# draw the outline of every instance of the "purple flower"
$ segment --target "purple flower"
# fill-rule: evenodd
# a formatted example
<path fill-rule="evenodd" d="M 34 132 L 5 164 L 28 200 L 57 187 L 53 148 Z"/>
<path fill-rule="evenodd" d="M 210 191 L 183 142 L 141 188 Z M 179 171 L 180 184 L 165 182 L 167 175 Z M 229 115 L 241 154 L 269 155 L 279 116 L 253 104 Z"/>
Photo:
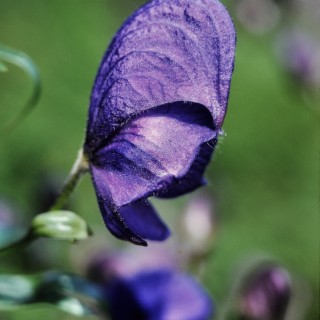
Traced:
<path fill-rule="evenodd" d="M 147 271 L 140 273 L 129 279 L 118 279 L 111 284 L 106 290 L 112 320 L 125 320 L 129 319 L 146 320 L 166 320 L 170 319 L 179 320 L 203 320 L 210 319 L 213 309 L 212 303 L 209 297 L 206 293 L 193 279 L 186 275 L 166 270 L 161 269 L 159 270 Z"/>
<path fill-rule="evenodd" d="M 136 11 L 123 25 L 116 35 L 101 63 L 92 92 L 84 151 L 90 163 L 90 168 L 100 209 L 107 227 L 116 237 L 141 245 L 147 245 L 145 239 L 156 240 L 163 240 L 169 236 L 169 230 L 146 199 L 151 196 L 166 198 L 178 196 L 193 190 L 204 184 L 203 174 L 212 154 L 226 111 L 235 52 L 235 31 L 231 20 L 225 8 L 216 0 L 153 0 Z"/>

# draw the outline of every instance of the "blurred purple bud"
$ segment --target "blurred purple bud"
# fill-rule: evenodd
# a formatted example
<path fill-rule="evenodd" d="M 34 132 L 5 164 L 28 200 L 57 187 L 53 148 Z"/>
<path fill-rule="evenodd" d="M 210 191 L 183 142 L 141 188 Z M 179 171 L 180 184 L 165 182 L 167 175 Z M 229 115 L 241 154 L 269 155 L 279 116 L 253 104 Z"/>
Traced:
<path fill-rule="evenodd" d="M 280 320 L 284 319 L 289 303 L 291 297 L 292 289 L 291 278 L 288 272 L 282 267 L 270 265 L 265 265 L 258 268 L 245 279 L 242 289 L 240 293 L 239 312 L 244 319 L 253 320 Z"/>
<path fill-rule="evenodd" d="M 241 0 L 236 3 L 236 7 L 237 17 L 246 30 L 252 33 L 257 34 L 265 34 L 269 32 L 277 26 L 280 20 L 280 10 L 276 3 L 271 0 Z"/>
<path fill-rule="evenodd" d="M 281 33 L 278 38 L 276 44 L 276 51 L 278 58 L 285 70 L 301 84 L 306 87 L 312 89 L 320 87 L 320 42 L 318 42 L 310 35 L 304 32 L 296 30 L 289 30 Z"/>
<path fill-rule="evenodd" d="M 129 279 L 119 279 L 106 288 L 107 298 L 111 315 L 111 319 L 116 320 L 132 319 L 143 320 L 187 320 L 202 320 L 211 319 L 213 308 L 212 301 L 208 295 L 195 280 L 187 275 L 162 269 L 146 271 L 140 273 Z"/>
<path fill-rule="evenodd" d="M 113 235 L 136 244 L 146 246 L 146 239 L 161 241 L 169 236 L 169 231 L 147 199 L 150 195 L 162 198 L 175 197 L 194 190 L 205 184 L 203 177 L 205 169 L 209 162 L 221 128 L 226 112 L 235 53 L 235 30 L 230 17 L 224 6 L 217 0 L 170 0 L 164 1 L 152 0 L 136 11 L 123 25 L 114 38 L 102 61 L 96 78 L 91 97 L 84 152 L 90 163 L 90 169 L 99 205 L 105 224 Z"/>
<path fill-rule="evenodd" d="M 191 199 L 188 204 L 184 214 L 182 218 L 183 226 L 186 236 L 186 241 L 192 250 L 205 250 L 209 242 L 213 241 L 214 230 L 216 226 L 215 221 L 215 216 L 213 204 L 211 200 L 206 196 L 202 195 Z"/>

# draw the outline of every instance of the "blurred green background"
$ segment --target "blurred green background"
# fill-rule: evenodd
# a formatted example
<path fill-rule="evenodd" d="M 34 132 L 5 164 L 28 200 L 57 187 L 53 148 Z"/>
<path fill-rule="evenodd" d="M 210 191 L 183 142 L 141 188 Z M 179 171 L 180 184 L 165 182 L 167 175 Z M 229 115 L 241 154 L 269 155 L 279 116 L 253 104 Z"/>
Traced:
<path fill-rule="evenodd" d="M 221 306 L 232 284 L 234 272 L 239 264 L 255 255 L 266 255 L 278 261 L 304 283 L 312 294 L 309 312 L 305 319 L 318 319 L 319 283 L 319 135 L 318 126 L 319 118 L 314 110 L 319 107 L 319 95 L 309 95 L 292 82 L 277 61 L 274 52 L 274 41 L 281 24 L 263 35 L 249 33 L 237 20 L 233 0 L 227 4 L 236 23 L 238 39 L 234 77 L 232 83 L 228 113 L 223 128 L 226 134 L 221 140 L 207 172 L 209 182 L 208 191 L 214 199 L 219 219 L 214 253 L 208 258 L 203 282 L 216 301 L 217 307 Z M 145 1 L 113 0 L 0 0 L 0 43 L 27 53 L 35 62 L 41 73 L 43 92 L 37 108 L 11 135 L 0 134 L 0 196 L 11 201 L 19 213 L 16 219 L 21 223 L 27 223 L 35 213 L 38 186 L 47 175 L 56 177 L 61 183 L 71 167 L 83 140 L 91 88 L 101 58 L 112 37 L 125 18 Z M 56 241 L 43 240 L 35 243 L 27 250 L 0 257 L 0 272 L 5 273 L 30 273 L 50 268 L 82 272 L 73 257 L 82 254 L 88 244 L 82 242 L 77 245 Z M 16 67 L 8 65 L 10 71 L 0 74 L 0 127 L 4 126 L 19 110 L 30 94 L 32 85 L 25 74 Z M 95 232 L 95 237 L 88 240 L 92 247 L 94 242 L 119 245 L 119 241 L 114 241 L 105 228 L 98 209 L 90 177 L 86 176 L 72 197 L 72 208 L 87 220 Z M 0 313 L 0 319 L 77 319 L 50 307 L 38 307 L 12 313 L 6 312 Z M 156 202 L 162 214 L 167 221 L 180 213 L 189 197 L 185 196 L 177 200 Z"/>

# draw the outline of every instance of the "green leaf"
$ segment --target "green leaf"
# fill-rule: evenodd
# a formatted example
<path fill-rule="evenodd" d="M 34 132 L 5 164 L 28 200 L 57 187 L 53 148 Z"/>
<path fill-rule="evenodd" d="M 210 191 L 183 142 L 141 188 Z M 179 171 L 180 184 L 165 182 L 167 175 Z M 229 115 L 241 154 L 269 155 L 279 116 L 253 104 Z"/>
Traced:
<path fill-rule="evenodd" d="M 8 71 L 8 69 L 6 65 L 0 61 L 0 72 L 4 72 Z"/>
<path fill-rule="evenodd" d="M 39 72 L 34 62 L 29 56 L 22 52 L 0 45 L 0 73 L 7 70 L 7 66 L 1 62 L 2 61 L 10 63 L 15 65 L 19 67 L 24 70 L 31 80 L 33 85 L 33 89 L 30 97 L 22 108 L 20 112 L 5 128 L 7 130 L 13 130 L 33 109 L 37 103 L 40 97 L 41 91 L 41 82 Z"/>
<path fill-rule="evenodd" d="M 45 237 L 63 240 L 73 240 L 73 241 L 85 239 L 89 237 L 92 233 L 89 227 L 85 221 L 80 217 L 74 213 L 70 211 L 62 210 L 57 211 L 51 211 L 44 213 L 38 215 L 33 219 L 31 227 L 31 233 L 36 237 Z"/>
<path fill-rule="evenodd" d="M 75 275 L 62 273 L 54 271 L 50 271 L 42 274 L 29 276 L 17 275 L 0 275 L 0 310 L 15 310 L 27 305 L 48 304 L 52 305 L 70 314 L 77 316 L 81 316 L 97 314 L 103 305 L 104 300 L 101 288 L 85 279 Z"/>

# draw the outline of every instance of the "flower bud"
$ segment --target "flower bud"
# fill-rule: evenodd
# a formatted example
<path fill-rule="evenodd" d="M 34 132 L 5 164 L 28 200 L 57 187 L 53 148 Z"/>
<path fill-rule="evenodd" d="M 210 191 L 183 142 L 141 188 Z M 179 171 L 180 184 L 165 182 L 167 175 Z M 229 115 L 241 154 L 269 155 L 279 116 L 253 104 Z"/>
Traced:
<path fill-rule="evenodd" d="M 71 240 L 75 241 L 84 239 L 91 235 L 91 231 L 85 221 L 80 217 L 74 213 L 70 211 L 62 211 L 51 211 L 44 213 L 38 215 L 33 219 L 31 229 L 32 235 L 38 237 L 46 237 L 53 238 L 61 240 Z"/>
<path fill-rule="evenodd" d="M 255 34 L 265 34 L 272 30 L 279 23 L 280 19 L 280 10 L 277 4 L 270 0 L 241 0 L 237 2 L 237 16 L 239 20 L 244 27 L 248 31 Z"/>
<path fill-rule="evenodd" d="M 289 303 L 292 291 L 291 278 L 287 271 L 281 267 L 273 265 L 265 265 L 258 268 L 252 273 L 247 276 L 240 291 L 240 295 L 238 307 L 238 312 L 241 316 L 241 319 L 256 320 L 279 320 L 284 319 Z"/>
<path fill-rule="evenodd" d="M 290 75 L 301 85 L 307 88 L 312 89 L 318 88 L 320 84 L 320 42 L 317 42 L 311 35 L 299 30 L 289 30 L 280 34 L 276 43 L 276 52 L 279 60 L 286 72 Z"/>
<path fill-rule="evenodd" d="M 204 250 L 214 234 L 215 222 L 214 210 L 213 205 L 209 198 L 203 195 L 194 198 L 190 201 L 185 211 L 182 222 L 184 231 L 186 235 L 186 240 L 191 250 Z"/>

